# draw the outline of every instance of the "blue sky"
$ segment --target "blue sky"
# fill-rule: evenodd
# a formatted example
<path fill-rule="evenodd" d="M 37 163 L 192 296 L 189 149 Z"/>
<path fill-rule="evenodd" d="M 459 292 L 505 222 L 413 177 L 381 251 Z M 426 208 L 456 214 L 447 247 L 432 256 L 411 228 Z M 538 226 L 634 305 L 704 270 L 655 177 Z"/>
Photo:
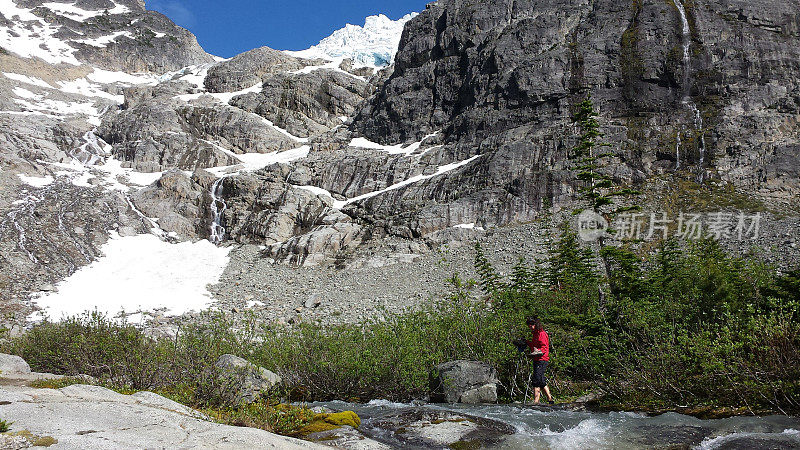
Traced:
<path fill-rule="evenodd" d="M 420 12 L 430 0 L 264 0 L 236 0 L 232 1 L 192 0 L 146 0 L 147 8 L 161 12 L 178 24 L 192 31 L 206 51 L 218 56 L 227 57 L 264 45 L 281 50 L 300 50 L 310 47 L 347 23 L 362 25 L 366 16 L 382 13 L 393 19 L 397 19 L 410 12 Z"/>

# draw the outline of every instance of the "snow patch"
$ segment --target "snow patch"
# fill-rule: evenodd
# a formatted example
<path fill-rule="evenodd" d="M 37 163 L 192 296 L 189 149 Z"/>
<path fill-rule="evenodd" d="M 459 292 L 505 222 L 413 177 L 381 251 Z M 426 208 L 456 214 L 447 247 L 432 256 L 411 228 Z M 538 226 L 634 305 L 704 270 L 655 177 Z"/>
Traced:
<path fill-rule="evenodd" d="M 22 182 L 31 186 L 41 188 L 49 185 L 54 182 L 54 178 L 51 176 L 39 177 L 27 176 L 22 174 L 18 174 L 18 176 L 22 181 Z"/>
<path fill-rule="evenodd" d="M 485 231 L 484 228 L 478 226 L 477 228 L 474 223 L 464 223 L 466 224 L 462 224 L 454 225 L 453 228 L 468 229 L 473 229 L 479 231 Z"/>
<path fill-rule="evenodd" d="M 4 76 L 10 79 L 31 85 L 46 88 L 54 88 L 50 84 L 41 79 L 20 74 L 12 73 L 3 73 Z"/>
<path fill-rule="evenodd" d="M 308 142 L 309 138 L 302 138 L 294 135 L 290 133 L 286 130 L 277 126 L 271 121 L 265 118 L 261 117 L 261 120 L 266 124 L 282 134 L 296 141 L 304 143 Z"/>
<path fill-rule="evenodd" d="M 435 177 L 463 166 L 473 161 L 483 155 L 476 155 L 468 159 L 462 161 L 440 166 L 435 173 L 428 175 L 417 175 L 383 189 L 371 192 L 352 198 L 345 200 L 333 200 L 333 208 L 340 209 L 351 203 L 363 200 L 412 184 Z M 313 186 L 296 186 L 296 187 L 310 191 L 318 195 L 326 195 L 333 198 L 329 191 Z"/>
<path fill-rule="evenodd" d="M 51 64 L 65 63 L 78 66 L 80 62 L 74 57 L 75 49 L 62 40 L 54 37 L 61 27 L 52 25 L 32 13 L 31 9 L 21 8 L 11 0 L 0 0 L 0 13 L 11 22 L 10 26 L 0 27 L 0 46 L 24 58 L 39 58 Z"/>
<path fill-rule="evenodd" d="M 175 97 L 183 101 L 188 102 L 199 99 L 200 97 L 209 96 L 221 103 L 228 104 L 234 97 L 250 93 L 257 93 L 261 91 L 263 86 L 262 82 L 256 85 L 239 91 L 222 93 L 212 93 L 204 92 L 192 94 L 187 94 L 179 95 Z"/>
<path fill-rule="evenodd" d="M 335 58 L 329 62 L 321 65 L 313 66 L 306 66 L 301 69 L 289 72 L 289 73 L 294 74 L 308 74 L 321 69 L 331 70 L 343 73 L 349 76 L 366 82 L 368 81 L 365 77 L 361 76 L 355 75 L 340 68 L 340 66 L 344 58 Z"/>
<path fill-rule="evenodd" d="M 436 136 L 437 132 L 426 136 L 421 141 L 405 145 L 406 144 L 388 145 L 384 145 L 373 142 L 363 137 L 354 138 L 350 141 L 349 146 L 354 147 L 368 149 L 372 149 L 386 152 L 390 154 L 403 154 L 407 156 L 412 154 L 417 151 L 426 139 Z"/>
<path fill-rule="evenodd" d="M 293 186 L 296 188 L 305 190 L 319 196 L 325 196 L 330 197 L 332 200 L 333 198 L 332 194 L 327 190 L 323 188 L 315 186 L 309 185 L 303 185 L 301 186 Z"/>
<path fill-rule="evenodd" d="M 205 91 L 204 81 L 210 68 L 215 64 L 213 63 L 207 63 L 205 64 L 188 66 L 176 71 L 163 74 L 158 80 L 162 82 L 172 80 L 185 81 L 194 85 L 198 90 Z"/>
<path fill-rule="evenodd" d="M 99 48 L 104 48 L 106 47 L 120 37 L 127 37 L 134 40 L 133 34 L 128 31 L 120 31 L 107 35 L 92 39 L 79 40 L 75 40 L 74 42 L 83 44 L 88 45 Z"/>
<path fill-rule="evenodd" d="M 60 15 L 76 21 L 84 21 L 94 17 L 106 14 L 123 14 L 131 11 L 126 6 L 114 3 L 114 7 L 110 9 L 98 10 L 87 10 L 80 8 L 73 4 L 51 2 L 45 3 L 41 5 Z"/>
<path fill-rule="evenodd" d="M 94 68 L 93 72 L 87 75 L 87 78 L 91 81 L 103 84 L 108 84 L 119 83 L 129 85 L 144 84 L 155 85 L 158 81 L 158 77 L 151 74 L 131 74 L 119 71 L 110 71 L 97 68 Z"/>
<path fill-rule="evenodd" d="M 75 115 L 75 114 L 88 116 L 87 122 L 96 126 L 100 126 L 100 115 L 93 102 L 67 102 L 45 98 L 45 95 L 35 94 L 25 89 L 17 87 L 12 92 L 20 98 L 14 99 L 15 103 L 30 111 L 36 112 L 49 113 L 58 116 Z"/>
<path fill-rule="evenodd" d="M 20 87 L 16 87 L 11 90 L 17 97 L 24 99 L 40 99 L 43 97 L 36 94 L 26 89 Z"/>
<path fill-rule="evenodd" d="M 207 308 L 212 301 L 206 285 L 218 282 L 229 260 L 229 248 L 218 247 L 205 240 L 173 244 L 166 242 L 151 234 L 123 237 L 113 232 L 111 238 L 101 249 L 104 256 L 77 271 L 58 285 L 58 291 L 32 299 L 52 319 L 57 320 L 95 310 L 112 316 L 120 312 L 150 311 L 165 307 L 170 316 Z"/>
<path fill-rule="evenodd" d="M 299 147 L 281 152 L 236 154 L 235 157 L 241 161 L 241 164 L 230 166 L 226 166 L 207 169 L 207 171 L 219 177 L 230 174 L 243 171 L 255 171 L 273 164 L 282 163 L 288 164 L 298 159 L 305 158 L 310 153 L 310 146 L 304 145 Z"/>
<path fill-rule="evenodd" d="M 81 78 L 70 81 L 61 81 L 57 82 L 61 91 L 69 93 L 92 97 L 106 98 L 120 104 L 124 103 L 124 95 L 115 95 L 105 91 L 99 84 L 92 83 L 85 78 Z"/>
<path fill-rule="evenodd" d="M 80 148 L 80 153 L 71 155 L 76 159 L 69 163 L 55 163 L 39 160 L 39 162 L 60 169 L 55 174 L 60 177 L 68 177 L 75 186 L 89 187 L 101 186 L 107 189 L 125 192 L 136 187 L 146 186 L 155 182 L 163 176 L 164 172 L 145 173 L 122 167 L 122 162 L 116 159 L 110 154 L 111 146 L 95 136 L 93 132 L 89 132 L 84 135 L 85 142 Z M 100 178 L 93 185 L 88 181 L 95 178 Z"/>

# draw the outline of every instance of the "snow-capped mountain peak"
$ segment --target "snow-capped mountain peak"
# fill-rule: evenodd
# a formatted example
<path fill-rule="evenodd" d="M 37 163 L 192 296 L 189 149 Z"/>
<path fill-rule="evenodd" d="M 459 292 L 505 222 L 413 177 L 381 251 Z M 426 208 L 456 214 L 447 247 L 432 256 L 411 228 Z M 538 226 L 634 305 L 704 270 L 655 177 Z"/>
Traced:
<path fill-rule="evenodd" d="M 316 45 L 306 50 L 286 52 L 294 56 L 306 58 L 319 58 L 333 60 L 347 58 L 352 58 L 356 67 L 383 67 L 392 63 L 397 50 L 405 23 L 415 17 L 418 13 L 410 13 L 397 20 L 392 20 L 383 14 L 366 17 L 364 26 L 348 24 L 322 40 Z"/>

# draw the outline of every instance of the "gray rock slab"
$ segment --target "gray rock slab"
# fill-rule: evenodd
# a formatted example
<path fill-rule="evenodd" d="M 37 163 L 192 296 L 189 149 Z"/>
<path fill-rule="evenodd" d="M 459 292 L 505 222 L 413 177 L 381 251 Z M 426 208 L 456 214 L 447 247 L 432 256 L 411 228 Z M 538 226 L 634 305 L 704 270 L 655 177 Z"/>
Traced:
<path fill-rule="evenodd" d="M 217 449 L 268 448 L 290 449 L 301 448 L 324 448 L 316 444 L 273 434 L 259 429 L 228 426 L 204 420 L 200 414 L 181 405 L 152 393 L 140 393 L 130 396 L 120 394 L 98 386 L 74 385 L 58 390 L 11 386 L 0 387 L 0 397 L 4 402 L 0 407 L 0 417 L 12 423 L 12 431 L 27 430 L 38 436 L 51 436 L 59 441 L 52 448 L 106 449 L 111 448 L 213 448 Z"/>

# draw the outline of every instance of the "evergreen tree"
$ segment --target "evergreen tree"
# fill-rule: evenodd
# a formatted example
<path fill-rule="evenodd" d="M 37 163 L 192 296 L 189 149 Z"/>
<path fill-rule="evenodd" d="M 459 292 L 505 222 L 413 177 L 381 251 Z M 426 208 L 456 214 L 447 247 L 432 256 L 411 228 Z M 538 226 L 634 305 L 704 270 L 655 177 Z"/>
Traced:
<path fill-rule="evenodd" d="M 580 189 L 581 193 L 595 212 L 608 216 L 624 211 L 637 208 L 628 206 L 614 207 L 615 197 L 625 197 L 638 194 L 638 192 L 620 185 L 605 170 L 613 164 L 622 164 L 622 159 L 612 151 L 608 150 L 612 145 L 601 141 L 604 135 L 600 130 L 600 125 L 590 96 L 577 104 L 578 110 L 573 116 L 573 123 L 577 125 L 581 132 L 579 143 L 573 149 L 573 154 L 571 158 L 574 162 L 577 173 L 576 178 L 584 184 Z"/>
<path fill-rule="evenodd" d="M 579 190 L 591 209 L 596 213 L 603 216 L 608 223 L 612 223 L 614 215 L 625 211 L 637 210 L 638 206 L 615 205 L 616 197 L 632 197 L 639 192 L 623 186 L 608 173 L 611 166 L 624 163 L 621 157 L 612 150 L 610 144 L 602 141 L 604 135 L 601 131 L 597 113 L 591 97 L 587 97 L 577 105 L 577 110 L 573 116 L 573 123 L 576 124 L 581 133 L 578 144 L 574 148 L 571 157 L 575 165 L 577 172 L 576 178 L 582 185 Z M 607 255 L 603 250 L 606 246 L 605 237 L 599 236 L 598 241 L 600 256 L 607 280 L 610 276 L 610 265 Z M 601 307 L 605 304 L 607 286 L 603 283 L 598 285 L 598 294 Z"/>
<path fill-rule="evenodd" d="M 479 282 L 483 291 L 489 295 L 495 295 L 499 289 L 506 287 L 500 276 L 486 257 L 479 242 L 476 242 L 475 247 L 475 255 L 474 266 L 479 278 Z"/>
<path fill-rule="evenodd" d="M 580 246 L 577 235 L 566 227 L 562 231 L 561 236 L 550 253 L 548 281 L 552 286 L 560 288 L 567 284 L 571 284 L 589 282 L 595 280 L 597 276 L 592 268 L 594 258 L 592 252 L 588 249 Z"/>

